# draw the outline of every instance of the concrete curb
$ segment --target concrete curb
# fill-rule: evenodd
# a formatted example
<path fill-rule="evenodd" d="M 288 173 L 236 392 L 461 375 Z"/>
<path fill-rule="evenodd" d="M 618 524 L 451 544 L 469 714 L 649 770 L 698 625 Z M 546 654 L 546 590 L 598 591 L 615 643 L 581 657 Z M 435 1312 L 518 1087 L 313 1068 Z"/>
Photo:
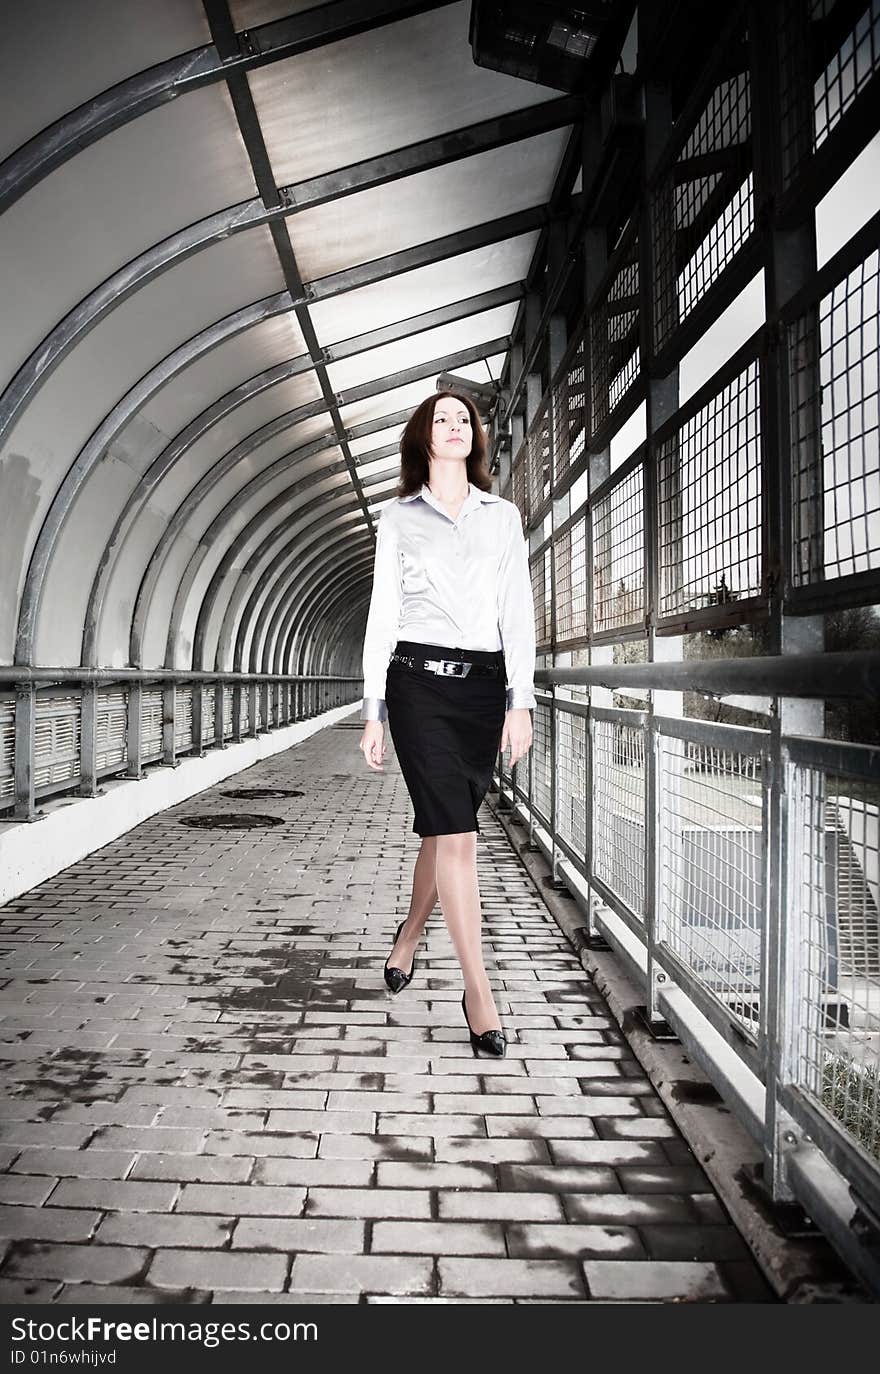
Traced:
<path fill-rule="evenodd" d="M 758 1186 L 763 1160 L 759 1148 L 725 1104 L 712 1083 L 687 1056 L 680 1042 L 657 1042 L 637 1018 L 636 1008 L 644 1002 L 644 994 L 626 977 L 613 953 L 592 951 L 583 944 L 584 915 L 570 893 L 549 887 L 550 866 L 542 852 L 529 845 L 521 825 L 511 821 L 511 813 L 496 810 L 497 794 L 490 792 L 485 802 L 502 826 L 546 907 L 574 949 L 584 970 L 589 973 L 677 1127 L 681 1131 L 777 1296 L 786 1303 L 868 1303 L 872 1301 L 820 1232 L 793 1237 L 784 1233 Z"/>

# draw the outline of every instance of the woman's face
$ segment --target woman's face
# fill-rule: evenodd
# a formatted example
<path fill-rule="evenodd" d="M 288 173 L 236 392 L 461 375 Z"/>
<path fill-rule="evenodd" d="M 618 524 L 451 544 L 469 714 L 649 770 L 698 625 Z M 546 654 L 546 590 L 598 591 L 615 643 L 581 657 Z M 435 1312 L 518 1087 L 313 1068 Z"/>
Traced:
<path fill-rule="evenodd" d="M 431 436 L 431 458 L 455 458 L 466 459 L 471 452 L 473 437 L 470 415 L 466 406 L 453 398 L 443 397 L 436 402 L 433 414 Z"/>

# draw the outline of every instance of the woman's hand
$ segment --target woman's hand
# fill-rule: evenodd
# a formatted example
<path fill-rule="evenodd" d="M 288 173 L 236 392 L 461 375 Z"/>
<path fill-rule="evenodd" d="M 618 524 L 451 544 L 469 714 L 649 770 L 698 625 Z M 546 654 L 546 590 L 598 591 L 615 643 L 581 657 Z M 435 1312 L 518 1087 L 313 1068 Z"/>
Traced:
<path fill-rule="evenodd" d="M 506 711 L 500 746 L 502 754 L 508 746 L 510 750 L 509 767 L 513 767 L 531 748 L 533 735 L 530 711 L 527 707 Z"/>
<path fill-rule="evenodd" d="M 374 771 L 384 771 L 382 763 L 387 747 L 383 722 L 375 720 L 365 722 L 363 734 L 359 742 L 359 747 L 362 751 L 369 767 Z"/>

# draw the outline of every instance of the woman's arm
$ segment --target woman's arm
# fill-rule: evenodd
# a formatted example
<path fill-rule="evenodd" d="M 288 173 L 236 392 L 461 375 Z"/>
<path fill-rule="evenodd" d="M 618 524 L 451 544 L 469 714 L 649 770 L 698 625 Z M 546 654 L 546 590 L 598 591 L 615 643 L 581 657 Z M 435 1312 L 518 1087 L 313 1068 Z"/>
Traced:
<path fill-rule="evenodd" d="M 364 640 L 362 667 L 364 682 L 361 721 L 384 721 L 387 717 L 385 691 L 388 663 L 397 641 L 401 601 L 400 569 L 397 532 L 387 507 L 381 515 L 378 525 L 372 592 Z"/>
<path fill-rule="evenodd" d="M 536 706 L 534 691 L 535 647 L 536 643 L 533 598 L 528 559 L 528 545 L 524 536 L 518 508 L 513 507 L 510 511 L 510 525 L 499 568 L 498 585 L 498 621 L 505 658 L 507 681 L 507 710 L 532 709 Z"/>

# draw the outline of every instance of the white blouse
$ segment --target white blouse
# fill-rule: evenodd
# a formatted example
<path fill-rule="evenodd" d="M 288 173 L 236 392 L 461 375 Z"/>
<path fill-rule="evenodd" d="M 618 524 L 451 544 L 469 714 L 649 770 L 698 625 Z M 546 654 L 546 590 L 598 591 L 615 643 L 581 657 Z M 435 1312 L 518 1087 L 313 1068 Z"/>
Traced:
<path fill-rule="evenodd" d="M 512 502 L 468 484 L 468 494 L 455 521 L 424 484 L 417 492 L 385 505 L 378 523 L 373 585 L 363 647 L 364 693 L 361 720 L 386 720 L 385 693 L 387 666 L 398 639 L 470 650 L 504 651 L 507 685 L 507 709 L 534 708 L 535 625 L 527 546 L 518 509 Z"/>

